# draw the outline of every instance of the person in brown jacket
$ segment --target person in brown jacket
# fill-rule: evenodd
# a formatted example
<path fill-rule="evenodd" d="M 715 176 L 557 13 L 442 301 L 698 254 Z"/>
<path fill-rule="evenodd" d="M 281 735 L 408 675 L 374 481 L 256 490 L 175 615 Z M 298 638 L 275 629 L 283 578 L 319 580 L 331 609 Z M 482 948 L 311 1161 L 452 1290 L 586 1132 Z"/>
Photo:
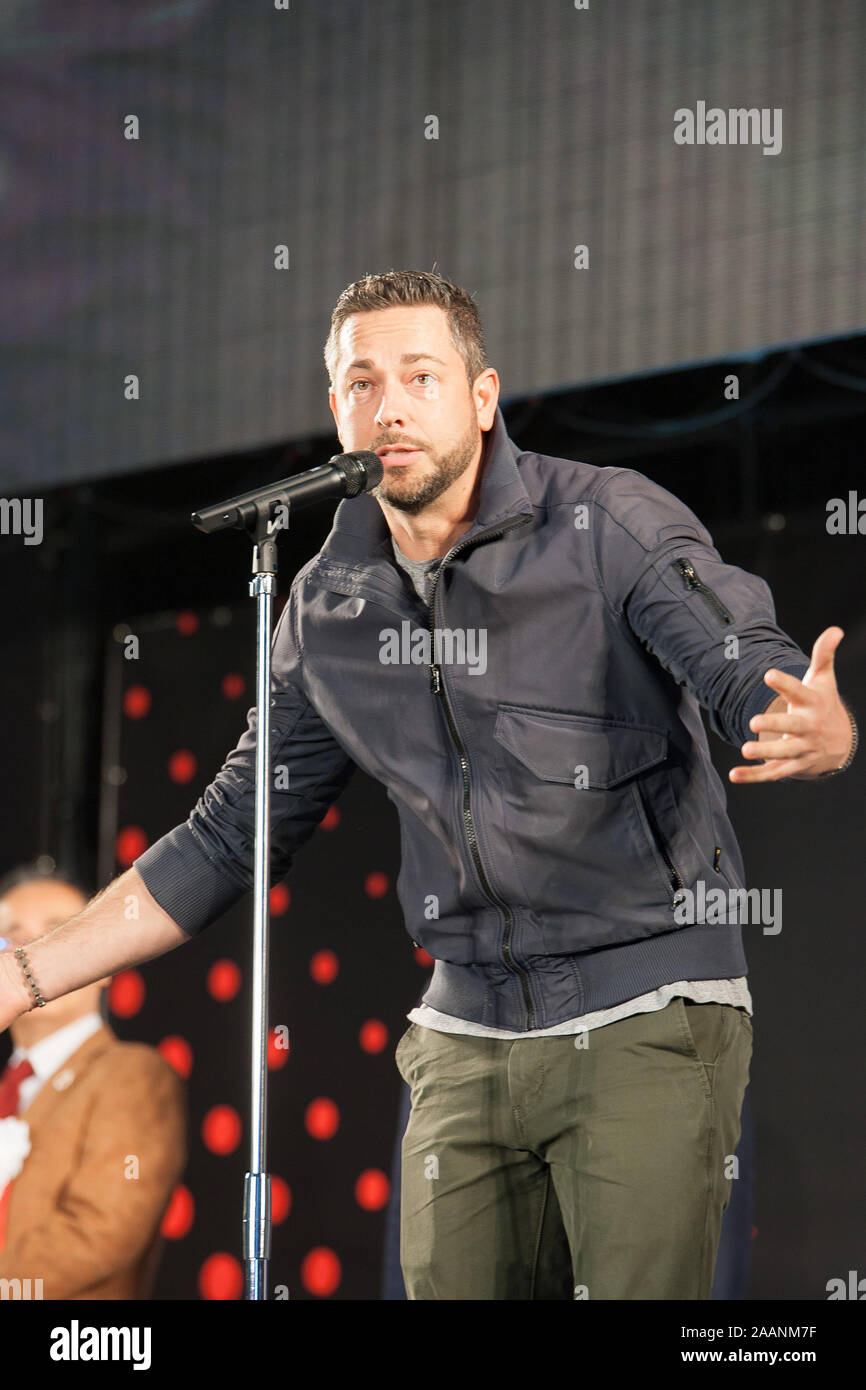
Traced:
<path fill-rule="evenodd" d="M 14 1050 L 0 1081 L 0 1296 L 9 1297 L 136 1300 L 149 1298 L 162 1251 L 161 1220 L 187 1160 L 187 1108 L 185 1083 L 152 1046 L 119 1040 L 102 1014 L 102 993 L 110 980 L 103 979 L 65 995 L 17 1019 L 10 1027 Z M 0 886 L 0 936 L 4 947 L 24 946 L 80 911 L 87 897 L 68 881 L 24 873 Z"/>

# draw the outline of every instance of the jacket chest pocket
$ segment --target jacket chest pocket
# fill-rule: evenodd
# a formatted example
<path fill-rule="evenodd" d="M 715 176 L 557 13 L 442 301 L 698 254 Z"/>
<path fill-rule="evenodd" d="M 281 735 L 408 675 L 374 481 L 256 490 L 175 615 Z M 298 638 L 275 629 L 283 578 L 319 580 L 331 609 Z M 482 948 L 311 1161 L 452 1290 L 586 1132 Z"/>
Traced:
<path fill-rule="evenodd" d="M 498 760 L 505 821 L 510 834 L 520 834 L 520 849 L 539 860 L 539 869 L 528 873 L 539 891 L 553 887 L 559 903 L 586 892 L 636 914 L 662 902 L 674 907 L 699 868 L 700 854 L 681 824 L 669 775 L 667 731 L 657 726 L 629 724 L 606 717 L 549 712 L 511 705 L 499 705 L 493 736 L 506 754 Z"/>
<path fill-rule="evenodd" d="M 666 760 L 668 752 L 667 732 L 657 727 L 628 725 L 604 720 L 600 717 L 541 712 L 511 705 L 499 705 L 494 737 L 541 780 L 568 783 L 575 788 L 607 790 Z"/>

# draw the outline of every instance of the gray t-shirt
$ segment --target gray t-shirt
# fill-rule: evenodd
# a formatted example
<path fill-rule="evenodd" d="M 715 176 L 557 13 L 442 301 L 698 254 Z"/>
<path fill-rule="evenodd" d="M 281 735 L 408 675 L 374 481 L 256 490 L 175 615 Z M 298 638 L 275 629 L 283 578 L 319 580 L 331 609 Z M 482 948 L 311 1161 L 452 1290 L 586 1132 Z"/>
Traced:
<path fill-rule="evenodd" d="M 414 561 L 405 556 L 399 549 L 395 540 L 392 535 L 392 545 L 396 562 L 408 575 L 420 599 L 426 604 L 429 599 L 429 591 L 441 561 L 438 557 L 423 561 Z"/>
<path fill-rule="evenodd" d="M 676 996 L 700 1003 L 724 1003 L 742 1008 L 752 1015 L 753 1009 L 746 977 L 717 980 L 676 981 L 615 1006 L 568 1020 L 549 1028 L 520 1033 L 485 1026 L 444 1014 L 423 1003 L 406 1014 L 410 1021 L 442 1032 L 505 1039 L 516 1039 L 574 1034 L 611 1023 L 639 1013 L 662 1009 Z M 434 575 L 441 562 L 439 558 L 422 561 L 414 561 L 403 555 L 392 535 L 392 545 L 396 563 L 409 577 L 419 597 L 427 604 Z"/>

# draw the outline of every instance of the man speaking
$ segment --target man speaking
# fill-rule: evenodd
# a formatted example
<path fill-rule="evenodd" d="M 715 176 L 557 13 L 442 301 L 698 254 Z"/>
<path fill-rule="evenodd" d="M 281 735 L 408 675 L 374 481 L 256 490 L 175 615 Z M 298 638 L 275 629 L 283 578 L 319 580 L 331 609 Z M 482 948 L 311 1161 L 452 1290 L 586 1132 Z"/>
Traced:
<path fill-rule="evenodd" d="M 699 713 L 705 707 L 714 733 L 743 751 L 733 782 L 813 779 L 843 770 L 856 750 L 856 726 L 836 687 L 832 658 L 843 632 L 827 627 L 808 656 L 776 625 L 772 595 L 763 580 L 723 561 L 698 517 L 670 493 L 633 470 L 592 466 L 520 450 L 507 436 L 473 298 L 434 273 L 393 272 L 362 278 L 339 296 L 325 350 L 332 410 L 343 449 L 378 452 L 385 472 L 375 491 L 341 502 L 325 545 L 297 574 L 273 637 L 272 760 L 289 770 L 271 796 L 273 879 L 281 879 L 357 765 L 384 784 L 400 816 L 402 860 L 398 891 L 408 933 L 436 960 L 432 978 L 395 1052 L 413 1098 L 402 1160 L 401 1261 L 409 1299 L 708 1299 L 751 1056 L 751 1009 L 741 923 L 682 920 L 691 893 L 745 888 L 744 867 Z M 245 732 L 189 818 L 154 844 L 76 918 L 28 947 L 26 962 L 0 953 L 0 1027 L 44 999 L 171 949 L 204 929 L 252 887 L 255 711 Z M 122 909 L 131 893 L 139 900 L 135 922 Z"/>

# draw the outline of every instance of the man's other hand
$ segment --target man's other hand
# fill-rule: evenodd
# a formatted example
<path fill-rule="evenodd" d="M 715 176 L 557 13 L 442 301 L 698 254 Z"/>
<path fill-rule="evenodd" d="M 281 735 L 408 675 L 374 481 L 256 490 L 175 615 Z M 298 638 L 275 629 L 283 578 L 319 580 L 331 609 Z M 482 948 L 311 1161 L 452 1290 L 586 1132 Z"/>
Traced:
<path fill-rule="evenodd" d="M 845 633 L 836 625 L 824 630 L 814 642 L 810 666 L 802 680 L 772 668 L 765 673 L 764 682 L 779 693 L 766 712 L 750 719 L 750 728 L 759 735 L 759 741 L 745 743 L 740 750 L 744 757 L 762 762 L 735 766 L 729 771 L 729 781 L 736 783 L 775 781 L 787 778 L 806 780 L 840 767 L 849 755 L 853 739 L 851 720 L 838 692 L 834 669 L 834 653 Z"/>

